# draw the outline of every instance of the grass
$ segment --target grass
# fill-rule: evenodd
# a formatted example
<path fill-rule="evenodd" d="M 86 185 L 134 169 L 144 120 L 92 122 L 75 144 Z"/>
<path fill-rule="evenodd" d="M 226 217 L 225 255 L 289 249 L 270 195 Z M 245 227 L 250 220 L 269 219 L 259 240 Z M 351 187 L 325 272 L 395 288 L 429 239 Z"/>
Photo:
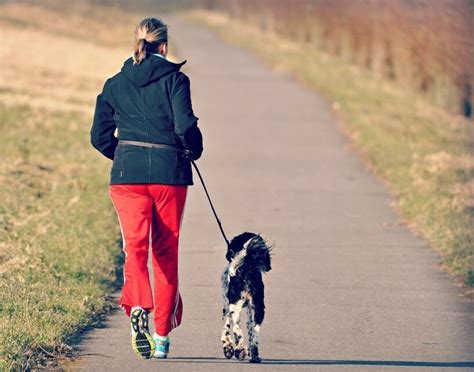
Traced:
<path fill-rule="evenodd" d="M 256 52 L 275 68 L 290 71 L 301 81 L 319 91 L 331 104 L 340 119 L 341 129 L 350 139 L 366 163 L 379 178 L 383 180 L 395 196 L 397 208 L 410 228 L 427 239 L 436 250 L 442 254 L 444 267 L 462 278 L 465 283 L 474 286 L 474 197 L 474 125 L 462 116 L 451 114 L 429 103 L 427 99 L 415 92 L 364 69 L 350 64 L 307 44 L 286 39 L 220 13 L 208 11 L 192 11 L 184 14 L 190 19 L 204 23 L 218 31 L 225 40 Z"/>
<path fill-rule="evenodd" d="M 101 90 L 105 79 L 116 73 L 131 52 L 130 46 L 134 28 L 143 15 L 138 13 L 79 2 L 71 9 L 63 9 L 67 4 L 48 0 L 49 7 L 31 3 L 9 2 L 0 5 L 0 26 L 2 69 L 0 76 L 0 206 L 0 370 L 33 370 L 41 367 L 56 368 L 57 361 L 72 352 L 68 344 L 77 331 L 94 323 L 110 306 L 106 296 L 114 287 L 122 253 L 119 243 L 120 233 L 114 210 L 108 196 L 110 162 L 94 150 L 89 143 L 89 135 L 96 96 Z M 114 32 L 110 32 L 104 25 L 114 24 Z"/>
<path fill-rule="evenodd" d="M 57 356 L 68 352 L 67 342 L 70 335 L 77 329 L 88 325 L 106 306 L 105 294 L 109 292 L 115 278 L 115 269 L 120 250 L 117 240 L 118 234 L 115 217 L 107 197 L 107 168 L 89 148 L 87 132 L 89 121 L 86 116 L 73 113 L 54 113 L 25 106 L 10 106 L 0 105 L 1 123 L 0 154 L 2 158 L 0 190 L 0 347 L 4 371 L 35 367 L 40 357 L 49 353 Z"/>
<path fill-rule="evenodd" d="M 94 323 L 111 306 L 106 296 L 115 288 L 122 252 L 119 244 L 120 232 L 114 210 L 108 196 L 109 174 L 111 163 L 92 148 L 88 140 L 96 98 L 107 78 L 119 71 L 124 60 L 130 56 L 135 25 L 148 13 L 117 7 L 110 7 L 82 0 L 75 2 L 45 0 L 41 2 L 8 2 L 0 4 L 0 27 L 2 70 L 0 77 L 0 192 L 0 370 L 28 370 L 42 367 L 57 368 L 58 361 L 71 355 L 70 340 L 78 331 Z M 113 32 L 108 31 L 110 23 L 114 25 Z"/>

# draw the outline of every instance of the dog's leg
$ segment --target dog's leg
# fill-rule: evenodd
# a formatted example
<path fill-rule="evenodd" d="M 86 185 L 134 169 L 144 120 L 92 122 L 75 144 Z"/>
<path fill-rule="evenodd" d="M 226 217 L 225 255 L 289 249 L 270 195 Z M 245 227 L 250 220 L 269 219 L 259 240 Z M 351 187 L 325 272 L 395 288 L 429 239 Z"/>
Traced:
<path fill-rule="evenodd" d="M 243 299 L 239 299 L 235 304 L 230 304 L 229 306 L 230 314 L 232 318 L 233 324 L 233 332 L 236 344 L 234 353 L 236 358 L 240 360 L 244 360 L 246 355 L 246 350 L 244 342 L 244 338 L 243 333 L 240 326 L 240 317 L 244 301 Z"/>
<path fill-rule="evenodd" d="M 249 326 L 250 362 L 259 363 L 261 360 L 259 356 L 259 349 L 258 334 L 265 315 L 264 292 L 264 287 L 263 282 L 260 277 L 260 280 L 256 280 L 253 294 L 251 304 L 253 305 L 249 309 L 249 321 L 251 321 Z"/>
<path fill-rule="evenodd" d="M 252 299 L 249 303 L 247 310 L 248 317 L 247 326 L 249 340 L 249 344 L 250 362 L 253 363 L 260 363 L 261 360 L 259 356 L 258 346 L 258 334 L 260 326 L 256 324 L 255 319 L 255 313 L 256 309 Z"/>
<path fill-rule="evenodd" d="M 221 340 L 223 343 L 223 350 L 224 354 L 227 359 L 231 359 L 234 355 L 234 351 L 233 340 L 231 336 L 231 317 L 229 311 L 229 306 L 228 301 L 225 301 L 223 312 L 224 327 L 223 327 L 221 336 Z"/>
<path fill-rule="evenodd" d="M 231 317 L 229 309 L 229 300 L 227 296 L 228 294 L 229 282 L 228 269 L 226 269 L 223 274 L 221 278 L 222 289 L 223 311 L 223 318 L 224 324 L 221 335 L 221 340 L 223 343 L 223 351 L 224 355 L 227 359 L 231 359 L 234 355 L 234 346 L 233 339 L 231 336 Z"/>

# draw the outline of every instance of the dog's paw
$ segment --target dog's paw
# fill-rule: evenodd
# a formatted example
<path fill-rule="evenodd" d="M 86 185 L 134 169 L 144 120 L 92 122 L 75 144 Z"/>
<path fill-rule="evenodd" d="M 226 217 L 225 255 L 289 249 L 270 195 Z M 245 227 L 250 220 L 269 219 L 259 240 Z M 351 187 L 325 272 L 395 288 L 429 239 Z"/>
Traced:
<path fill-rule="evenodd" d="M 238 270 L 234 267 L 232 265 L 229 269 L 228 274 L 230 279 L 230 277 L 235 277 L 236 275 L 236 271 Z"/>
<path fill-rule="evenodd" d="M 261 358 L 259 357 L 251 357 L 249 360 L 250 363 L 254 363 L 256 364 L 261 362 Z"/>
<path fill-rule="evenodd" d="M 230 345 L 226 345 L 228 346 L 224 346 L 223 349 L 224 355 L 226 359 L 231 359 L 234 355 L 234 350 L 232 346 Z"/>
<path fill-rule="evenodd" d="M 261 358 L 259 356 L 258 348 L 256 347 L 252 347 L 250 353 L 250 357 L 249 362 L 252 363 L 259 363 L 261 362 Z"/>
<path fill-rule="evenodd" d="M 244 349 L 236 349 L 234 355 L 235 353 L 235 356 L 238 360 L 243 361 L 245 359 L 246 355 L 246 350 Z"/>

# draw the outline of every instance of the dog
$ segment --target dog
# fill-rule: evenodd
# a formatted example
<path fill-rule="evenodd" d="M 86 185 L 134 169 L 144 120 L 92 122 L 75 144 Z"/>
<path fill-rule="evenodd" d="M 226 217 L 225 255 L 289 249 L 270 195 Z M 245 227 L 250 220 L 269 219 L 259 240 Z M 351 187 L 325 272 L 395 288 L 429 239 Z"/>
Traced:
<path fill-rule="evenodd" d="M 230 241 L 226 255 L 228 263 L 223 271 L 221 279 L 223 293 L 223 318 L 224 324 L 221 337 L 224 355 L 228 360 L 234 356 L 239 360 L 244 360 L 247 354 L 251 363 L 257 363 L 261 361 L 259 354 L 258 334 L 265 315 L 264 292 L 264 285 L 261 274 L 271 270 L 271 253 L 272 247 L 267 245 L 264 239 L 258 234 L 246 232 L 235 237 Z M 246 307 L 248 316 L 247 325 L 249 348 L 245 345 L 243 333 L 240 324 L 241 310 Z"/>

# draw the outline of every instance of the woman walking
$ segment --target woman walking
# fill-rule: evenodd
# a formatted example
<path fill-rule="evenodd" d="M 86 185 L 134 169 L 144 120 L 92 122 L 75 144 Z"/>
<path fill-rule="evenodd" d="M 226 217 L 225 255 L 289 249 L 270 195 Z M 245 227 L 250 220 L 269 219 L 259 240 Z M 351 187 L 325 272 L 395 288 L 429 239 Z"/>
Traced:
<path fill-rule="evenodd" d="M 188 186 L 193 184 L 190 160 L 198 160 L 203 150 L 201 133 L 197 125 L 198 118 L 194 115 L 191 102 L 189 78 L 179 69 L 186 61 L 176 64 L 167 60 L 168 44 L 168 28 L 159 18 L 145 18 L 135 28 L 135 43 L 133 55 L 125 61 L 121 71 L 106 81 L 102 91 L 97 97 L 95 112 L 91 132 L 91 143 L 103 155 L 113 160 L 109 190 L 109 194 L 117 214 L 122 233 L 125 256 L 123 285 L 120 304 L 130 319 L 133 350 L 142 358 L 167 358 L 170 343 L 168 334 L 181 323 L 183 305 L 178 286 L 178 245 L 180 228 Z M 152 248 L 154 299 L 152 294 L 147 263 L 150 243 Z M 148 327 L 148 314 L 153 311 L 155 331 L 151 337 Z"/>

